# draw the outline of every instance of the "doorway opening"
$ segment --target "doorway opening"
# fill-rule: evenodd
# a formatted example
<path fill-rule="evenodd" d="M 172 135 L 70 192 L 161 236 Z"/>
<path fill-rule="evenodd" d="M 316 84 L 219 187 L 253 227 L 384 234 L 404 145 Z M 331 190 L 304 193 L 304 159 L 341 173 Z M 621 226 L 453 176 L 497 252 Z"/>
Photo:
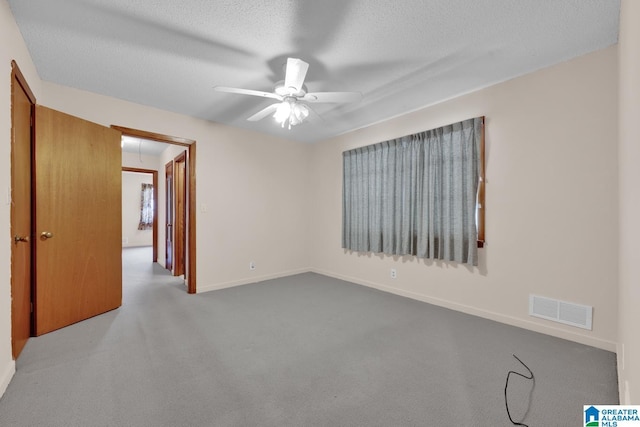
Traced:
<path fill-rule="evenodd" d="M 122 229 L 123 227 L 122 240 L 123 248 L 129 247 L 148 246 L 152 246 L 152 262 L 157 262 L 158 256 L 158 207 L 157 203 L 158 197 L 158 171 L 154 169 L 136 168 L 126 166 L 122 166 L 123 178 L 122 182 L 123 186 L 122 191 L 123 196 Z M 141 190 L 140 184 L 152 184 L 152 219 L 151 230 L 146 224 L 142 225 L 141 210 L 142 198 L 145 194 Z"/>
<path fill-rule="evenodd" d="M 121 133 L 92 122 L 37 104 L 16 63 L 12 61 L 12 93 L 11 222 L 13 241 L 11 252 L 12 338 L 13 357 L 17 358 L 28 337 L 41 335 L 115 309 L 121 305 L 120 202 L 120 175 L 121 162 L 118 144 Z"/>
<path fill-rule="evenodd" d="M 32 316 L 33 238 L 34 234 L 32 220 L 33 210 L 31 169 L 32 147 L 32 131 L 33 109 L 36 103 L 35 97 L 15 61 L 12 61 L 11 84 L 11 206 L 10 210 L 12 243 L 11 248 L 11 328 L 12 358 L 17 359 L 32 333 Z"/>
<path fill-rule="evenodd" d="M 158 172 L 158 176 L 155 188 L 160 186 L 155 197 L 156 202 L 155 206 L 159 209 L 153 220 L 157 228 L 154 238 L 155 251 L 154 258 L 158 263 L 171 270 L 174 275 L 184 275 L 188 293 L 196 293 L 196 224 L 195 220 L 196 206 L 195 194 L 196 188 L 195 169 L 196 141 L 187 139 L 113 125 L 111 127 L 121 132 L 124 138 L 134 138 L 167 144 L 167 150 L 156 167 L 150 168 Z M 182 204 L 177 207 L 175 197 L 170 206 L 166 201 L 167 173 L 166 167 L 163 163 L 165 158 L 170 159 L 170 164 L 179 166 L 183 177 L 181 183 L 183 191 Z M 183 231 L 181 247 L 176 247 L 177 243 L 174 223 L 177 212 L 183 212 L 182 220 L 180 226 Z M 182 270 L 176 270 L 175 255 L 177 250 L 181 252 Z M 170 185 L 177 196 L 175 179 L 172 178 Z M 167 266 L 168 259 L 166 255 L 171 250 L 171 265 Z M 138 156 L 142 160 L 142 154 L 139 149 Z M 165 257 L 157 256 L 164 253 Z"/>

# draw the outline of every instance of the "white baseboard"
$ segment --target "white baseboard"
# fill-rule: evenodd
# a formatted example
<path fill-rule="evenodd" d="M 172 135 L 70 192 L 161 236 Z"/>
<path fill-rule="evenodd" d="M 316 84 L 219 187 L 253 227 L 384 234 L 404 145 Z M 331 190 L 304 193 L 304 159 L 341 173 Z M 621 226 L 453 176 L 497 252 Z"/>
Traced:
<path fill-rule="evenodd" d="M 551 326 L 544 325 L 537 322 L 498 313 L 446 300 L 412 292 L 365 280 L 355 277 L 347 276 L 320 269 L 308 268 L 281 272 L 269 275 L 258 276 L 215 284 L 202 286 L 198 286 L 197 293 L 200 293 L 269 280 L 308 272 L 312 272 L 380 290 L 386 292 L 413 299 L 461 312 L 529 330 L 591 346 L 613 352 L 618 352 L 617 343 Z"/>
<path fill-rule="evenodd" d="M 233 287 L 248 284 L 295 275 L 309 272 L 313 270 L 307 268 L 285 271 L 273 274 L 258 276 L 254 276 L 247 278 L 203 286 L 198 284 L 197 289 L 197 293 L 201 293 Z"/>
<path fill-rule="evenodd" d="M 5 367 L 5 368 L 0 376 L 0 398 L 2 397 L 8 386 L 15 373 L 15 361 L 11 360 Z"/>
<path fill-rule="evenodd" d="M 316 273 L 365 286 L 409 298 L 487 319 L 533 331 L 602 349 L 613 352 L 617 352 L 617 343 L 613 341 L 609 341 L 562 329 L 551 326 L 543 325 L 539 323 L 494 312 L 425 295 L 416 293 L 353 277 L 338 274 L 320 269 L 311 269 L 310 271 Z"/>

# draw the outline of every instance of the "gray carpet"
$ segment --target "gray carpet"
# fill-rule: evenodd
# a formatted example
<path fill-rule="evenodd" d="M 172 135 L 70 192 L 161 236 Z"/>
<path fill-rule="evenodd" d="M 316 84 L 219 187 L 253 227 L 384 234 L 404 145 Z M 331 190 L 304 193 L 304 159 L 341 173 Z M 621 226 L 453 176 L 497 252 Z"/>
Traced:
<path fill-rule="evenodd" d="M 613 353 L 486 320 L 311 273 L 196 295 L 187 295 L 180 281 L 150 263 L 150 248 L 124 250 L 124 305 L 119 309 L 29 341 L 17 363 L 17 373 L 0 402 L 0 426 L 482 426 L 510 426 L 504 404 L 504 384 L 508 370 L 527 372 L 512 356 L 513 352 L 533 370 L 535 383 L 516 376 L 509 381 L 509 402 L 514 419 L 539 427 L 582 425 L 582 404 L 618 404 L 615 357 Z"/>

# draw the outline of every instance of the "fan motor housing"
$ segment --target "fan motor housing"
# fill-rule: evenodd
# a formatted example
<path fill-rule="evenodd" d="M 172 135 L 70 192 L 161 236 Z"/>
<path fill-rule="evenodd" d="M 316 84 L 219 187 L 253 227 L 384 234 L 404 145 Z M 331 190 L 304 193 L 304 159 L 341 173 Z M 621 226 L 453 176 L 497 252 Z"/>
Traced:
<path fill-rule="evenodd" d="M 285 80 L 280 80 L 275 84 L 274 91 L 277 94 L 284 97 L 302 97 L 306 95 L 307 89 L 306 85 L 302 85 L 301 90 L 297 91 L 292 87 L 288 88 L 284 86 Z"/>

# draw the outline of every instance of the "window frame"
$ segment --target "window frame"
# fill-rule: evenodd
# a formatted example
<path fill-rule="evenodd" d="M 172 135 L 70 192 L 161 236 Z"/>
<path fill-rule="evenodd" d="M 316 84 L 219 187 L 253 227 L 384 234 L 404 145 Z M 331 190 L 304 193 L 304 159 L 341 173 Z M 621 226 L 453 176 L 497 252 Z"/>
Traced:
<path fill-rule="evenodd" d="M 476 211 L 477 217 L 477 248 L 484 248 L 485 244 L 485 212 L 486 208 L 485 185 L 486 181 L 485 172 L 485 124 L 486 120 L 485 116 L 481 116 L 481 132 L 480 149 L 479 158 L 480 156 L 478 191 Z"/>

